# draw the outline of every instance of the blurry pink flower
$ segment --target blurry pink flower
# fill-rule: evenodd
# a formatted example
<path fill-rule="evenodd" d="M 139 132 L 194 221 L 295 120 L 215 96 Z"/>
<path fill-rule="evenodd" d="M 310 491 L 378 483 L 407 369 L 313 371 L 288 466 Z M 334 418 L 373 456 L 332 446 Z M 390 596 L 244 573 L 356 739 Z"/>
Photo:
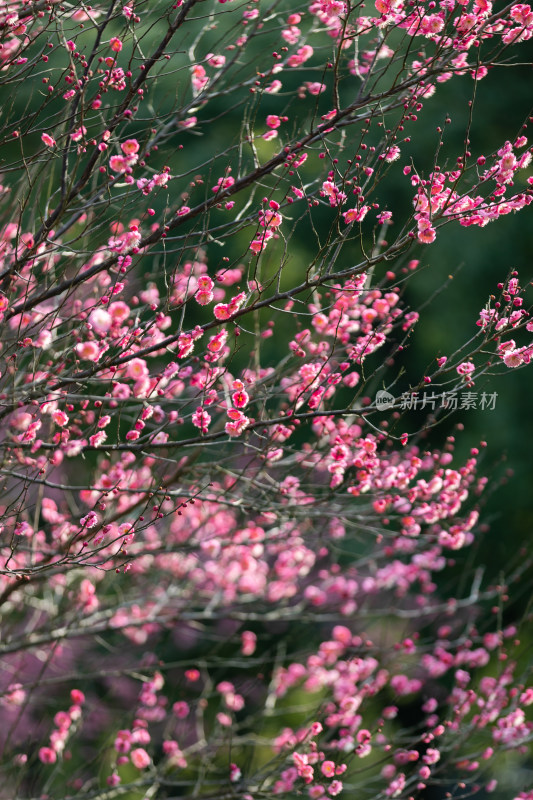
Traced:
<path fill-rule="evenodd" d="M 42 763 L 48 764 L 52 764 L 56 762 L 57 758 L 57 754 L 52 748 L 48 747 L 42 747 L 39 751 L 39 758 Z"/>
<path fill-rule="evenodd" d="M 80 141 L 82 138 L 87 132 L 87 131 L 86 127 L 82 125 L 72 133 L 70 135 L 73 141 Z"/>
<path fill-rule="evenodd" d="M 226 61 L 226 56 L 221 55 L 208 54 L 208 63 L 211 67 L 219 69 L 224 66 Z"/>
<path fill-rule="evenodd" d="M 150 757 L 146 750 L 142 748 L 137 748 L 131 751 L 130 757 L 133 764 L 137 769 L 145 769 L 150 765 L 151 761 Z"/>
<path fill-rule="evenodd" d="M 241 651 L 243 655 L 248 656 L 252 655 L 255 651 L 256 647 L 257 638 L 256 634 L 250 631 L 243 631 L 241 635 Z"/>
<path fill-rule="evenodd" d="M 86 342 L 78 343 L 75 348 L 77 354 L 79 358 L 95 362 L 99 360 L 100 354 L 100 350 L 97 344 L 91 341 Z"/>

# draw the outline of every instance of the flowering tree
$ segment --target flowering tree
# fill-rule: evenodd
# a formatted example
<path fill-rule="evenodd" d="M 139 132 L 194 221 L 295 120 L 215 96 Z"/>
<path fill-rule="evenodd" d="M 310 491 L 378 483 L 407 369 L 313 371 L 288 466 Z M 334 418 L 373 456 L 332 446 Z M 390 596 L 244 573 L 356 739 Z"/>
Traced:
<path fill-rule="evenodd" d="M 533 798 L 520 764 L 532 738 L 530 673 L 515 628 L 500 624 L 509 586 L 484 585 L 480 570 L 451 587 L 446 570 L 480 534 L 479 505 L 486 478 L 478 475 L 478 446 L 463 463 L 454 457 L 454 437 L 436 450 L 424 432 L 459 406 L 491 409 L 495 395 L 483 390 L 483 375 L 527 364 L 533 355 L 523 291 L 517 273 L 504 274 L 462 350 L 446 354 L 446 340 L 431 367 L 403 386 L 399 368 L 419 315 L 407 305 L 404 287 L 417 279 L 417 252 L 437 241 L 443 225 L 482 227 L 531 203 L 526 102 L 523 125 L 484 154 L 470 145 L 478 84 L 527 58 L 533 15 L 529 5 L 470 1 L 325 0 L 299 5 L 283 0 L 244 3 L 191 0 L 88 4 L 46 0 L 1 0 L 2 147 L 0 306 L 2 329 L 0 410 L 2 670 L 2 797 L 107 798 L 338 796 L 441 798 L 494 790 L 503 775 L 503 797 Z M 444 113 L 429 147 L 415 147 L 450 83 L 468 89 L 468 118 L 458 144 L 453 118 Z M 511 586 L 530 564 L 525 557 L 507 579 Z"/>

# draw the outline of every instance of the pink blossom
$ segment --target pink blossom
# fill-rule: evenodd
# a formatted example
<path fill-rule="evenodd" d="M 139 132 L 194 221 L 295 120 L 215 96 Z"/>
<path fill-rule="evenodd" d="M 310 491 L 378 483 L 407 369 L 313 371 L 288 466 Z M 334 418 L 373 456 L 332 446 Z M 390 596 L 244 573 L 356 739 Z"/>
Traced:
<path fill-rule="evenodd" d="M 204 66 L 197 64 L 191 67 L 192 79 L 192 83 L 193 89 L 195 93 L 199 93 L 206 85 L 209 81 Z"/>
<path fill-rule="evenodd" d="M 65 412 L 61 410 L 56 410 L 52 415 L 54 422 L 58 425 L 62 427 L 68 424 L 69 418 Z"/>
<path fill-rule="evenodd" d="M 213 313 L 216 319 L 221 320 L 225 320 L 229 319 L 231 315 L 231 311 L 229 305 L 225 303 L 216 304 L 213 310 Z"/>
<path fill-rule="evenodd" d="M 235 408 L 241 409 L 246 407 L 249 401 L 249 396 L 247 392 L 243 389 L 239 389 L 232 394 L 232 402 Z"/>
<path fill-rule="evenodd" d="M 110 158 L 109 165 L 111 169 L 115 172 L 120 173 L 126 172 L 129 167 L 129 162 L 127 158 L 123 156 L 115 155 Z"/>
<path fill-rule="evenodd" d="M 388 797 L 396 797 L 400 795 L 404 788 L 406 783 L 405 776 L 402 772 L 398 776 L 391 781 L 385 792 Z"/>
<path fill-rule="evenodd" d="M 305 86 L 310 94 L 316 96 L 326 91 L 326 85 L 322 83 L 318 82 L 305 82 Z"/>
<path fill-rule="evenodd" d="M 321 771 L 324 776 L 328 777 L 332 777 L 335 773 L 335 762 L 327 760 L 321 764 Z"/>
<path fill-rule="evenodd" d="M 210 338 L 207 346 L 211 353 L 219 353 L 224 345 L 228 335 L 227 331 L 224 329 L 217 334 Z"/>
<path fill-rule="evenodd" d="M 82 343 L 77 344 L 75 348 L 77 354 L 80 359 L 86 360 L 95 362 L 99 360 L 100 356 L 100 350 L 98 346 L 95 342 L 91 341 L 87 341 Z"/>
<path fill-rule="evenodd" d="M 384 156 L 386 163 L 391 163 L 399 158 L 401 154 L 400 148 L 396 145 L 392 145 L 385 153 Z"/>
<path fill-rule="evenodd" d="M 432 225 L 428 221 L 424 220 L 424 221 L 419 222 L 418 231 L 418 240 L 422 243 L 429 244 L 435 241 L 436 237 L 436 232 Z"/>
<path fill-rule="evenodd" d="M 257 639 L 256 634 L 250 631 L 243 631 L 241 634 L 241 651 L 243 655 L 248 656 L 253 655 L 254 651 L 255 653 Z"/>
<path fill-rule="evenodd" d="M 520 349 L 515 349 L 513 350 L 506 350 L 502 358 L 503 361 L 506 366 L 511 368 L 515 368 L 521 365 L 524 361 L 523 351 Z"/>
<path fill-rule="evenodd" d="M 201 407 L 200 407 L 195 410 L 192 416 L 192 422 L 194 426 L 200 429 L 202 433 L 207 433 L 211 419 L 210 414 Z"/>
<path fill-rule="evenodd" d="M 102 308 L 98 308 L 93 310 L 90 314 L 88 320 L 93 329 L 99 334 L 105 334 L 111 326 L 113 320 L 111 314 L 106 310 Z"/>
<path fill-rule="evenodd" d="M 70 135 L 73 141 L 78 142 L 76 141 L 80 141 L 87 132 L 87 130 L 85 126 L 82 125 L 79 127 L 72 133 Z"/>
<path fill-rule="evenodd" d="M 14 530 L 15 535 L 22 536 L 31 537 L 33 533 L 33 530 L 29 523 L 25 521 L 20 521 L 22 522 L 17 523 Z"/>
<path fill-rule="evenodd" d="M 215 55 L 211 54 L 207 56 L 207 61 L 210 66 L 219 69 L 225 65 L 226 61 L 226 57 L 222 55 Z"/>
<path fill-rule="evenodd" d="M 266 87 L 265 88 L 265 92 L 269 94 L 274 94 L 280 91 L 281 87 L 282 89 L 282 84 L 280 80 L 276 79 L 271 82 L 271 84 Z"/>
<path fill-rule="evenodd" d="M 222 191 L 234 185 L 235 181 L 233 177 L 227 175 L 224 177 L 219 178 L 215 186 L 212 187 L 212 191 L 215 193 Z"/>
<path fill-rule="evenodd" d="M 121 148 L 125 156 L 131 156 L 136 154 L 139 150 L 139 142 L 135 139 L 128 139 L 121 144 Z"/>
<path fill-rule="evenodd" d="M 280 226 L 283 220 L 282 216 L 277 209 L 271 209 L 273 210 L 261 211 L 259 213 L 259 224 L 263 227 L 271 230 L 275 229 Z"/>
<path fill-rule="evenodd" d="M 141 748 L 136 748 L 130 752 L 130 757 L 131 761 L 137 769 L 144 769 L 148 767 L 151 763 L 151 759 L 149 755 L 145 749 Z"/>
<path fill-rule="evenodd" d="M 196 116 L 191 116 L 179 121 L 179 126 L 183 128 L 189 128 L 193 127 L 197 124 L 197 120 L 198 121 Z"/>
<path fill-rule="evenodd" d="M 313 48 L 309 45 L 305 45 L 298 50 L 296 54 L 294 54 L 288 58 L 287 63 L 289 67 L 299 67 L 312 57 L 313 53 Z"/>
<path fill-rule="evenodd" d="M 108 306 L 107 312 L 111 317 L 113 323 L 122 323 L 126 319 L 127 319 L 130 313 L 130 308 L 125 302 L 121 301 L 115 301 Z"/>
<path fill-rule="evenodd" d="M 19 706 L 23 705 L 26 699 L 27 694 L 20 683 L 15 683 L 9 685 L 3 699 L 7 703 L 14 706 Z"/>
<path fill-rule="evenodd" d="M 251 242 L 249 248 L 254 254 L 259 255 L 263 251 L 272 235 L 272 232 L 267 228 L 261 235 L 261 239 L 256 239 Z"/>
<path fill-rule="evenodd" d="M 357 209 L 353 208 L 345 212 L 343 212 L 343 216 L 345 223 L 359 222 L 363 220 L 371 207 L 364 205 Z"/>
<path fill-rule="evenodd" d="M 176 717 L 182 719 L 188 716 L 190 709 L 188 703 L 184 701 L 178 701 L 173 705 L 172 710 Z"/>
<path fill-rule="evenodd" d="M 284 40 L 289 44 L 293 45 L 297 42 L 301 35 L 301 30 L 293 24 L 291 26 L 282 30 L 281 35 Z"/>
<path fill-rule="evenodd" d="M 47 764 L 54 764 L 57 760 L 57 754 L 52 748 L 48 747 L 41 747 L 39 750 L 39 758 L 42 763 Z"/>
<path fill-rule="evenodd" d="M 138 358 L 133 358 L 127 363 L 126 373 L 129 378 L 136 380 L 146 377 L 148 374 L 148 368 L 145 360 Z"/>
<path fill-rule="evenodd" d="M 80 525 L 89 529 L 94 527 L 99 523 L 98 515 L 94 511 L 90 511 L 88 514 L 80 519 Z"/>
<path fill-rule="evenodd" d="M 114 744 L 114 749 L 119 753 L 127 753 L 130 751 L 133 738 L 132 733 L 128 730 L 119 730 L 115 739 Z"/>
<path fill-rule="evenodd" d="M 281 119 L 279 116 L 275 115 L 268 115 L 266 118 L 266 123 L 268 127 L 273 129 L 278 128 L 281 124 Z"/>
<path fill-rule="evenodd" d="M 457 366 L 456 370 L 459 375 L 466 376 L 470 376 L 475 370 L 475 365 L 471 362 L 463 362 Z"/>

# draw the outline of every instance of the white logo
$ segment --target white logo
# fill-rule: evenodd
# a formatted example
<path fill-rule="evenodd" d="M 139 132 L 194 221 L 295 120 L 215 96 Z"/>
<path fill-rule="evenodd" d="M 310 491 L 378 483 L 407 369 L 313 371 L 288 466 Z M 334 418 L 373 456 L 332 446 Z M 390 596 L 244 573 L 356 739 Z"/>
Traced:
<path fill-rule="evenodd" d="M 394 406 L 395 400 L 394 396 L 386 390 L 379 390 L 376 395 L 375 402 L 376 408 L 381 410 L 385 410 Z"/>

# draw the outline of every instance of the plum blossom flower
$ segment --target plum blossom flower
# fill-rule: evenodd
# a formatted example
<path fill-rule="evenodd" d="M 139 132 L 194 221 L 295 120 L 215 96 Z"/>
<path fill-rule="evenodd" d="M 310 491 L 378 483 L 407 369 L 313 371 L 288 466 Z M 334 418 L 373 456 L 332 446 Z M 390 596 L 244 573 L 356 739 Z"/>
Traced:
<path fill-rule="evenodd" d="M 292 55 L 288 58 L 287 63 L 289 67 L 297 67 L 303 64 L 312 57 L 314 50 L 310 45 L 305 45 L 297 51 L 297 53 Z"/>
<path fill-rule="evenodd" d="M 110 168 L 115 172 L 120 173 L 126 172 L 129 167 L 128 159 L 125 156 L 115 155 L 111 157 L 109 163 Z"/>
<path fill-rule="evenodd" d="M 53 412 L 52 417 L 54 421 L 57 425 L 62 427 L 68 424 L 69 418 L 67 414 L 62 410 L 57 410 Z"/>
<path fill-rule="evenodd" d="M 195 410 L 192 416 L 192 420 L 193 425 L 199 429 L 203 433 L 207 433 L 211 419 L 210 414 L 201 407 L 200 407 Z"/>
<path fill-rule="evenodd" d="M 305 86 L 308 92 L 312 95 L 316 96 L 322 93 L 326 90 L 326 85 L 322 83 L 318 82 L 305 82 Z"/>
<path fill-rule="evenodd" d="M 281 124 L 281 118 L 277 115 L 270 114 L 272 115 L 267 115 L 266 119 L 266 123 L 269 128 L 274 129 L 278 128 Z"/>
<path fill-rule="evenodd" d="M 384 154 L 384 159 L 387 163 L 391 163 L 399 158 L 401 154 L 400 148 L 396 145 L 392 145 Z"/>
<path fill-rule="evenodd" d="M 199 64 L 192 66 L 191 71 L 192 75 L 191 80 L 194 93 L 197 94 L 205 87 L 209 80 L 204 67 Z"/>
<path fill-rule="evenodd" d="M 111 314 L 106 310 L 102 308 L 97 308 L 92 311 L 89 316 L 88 321 L 94 330 L 99 334 L 104 335 L 108 331 L 112 324 L 113 320 Z"/>
<path fill-rule="evenodd" d="M 123 152 L 126 156 L 131 156 L 136 154 L 139 150 L 139 142 L 135 139 L 129 139 L 121 144 L 121 148 Z"/>
<path fill-rule="evenodd" d="M 343 213 L 343 217 L 346 224 L 354 222 L 360 222 L 364 219 L 370 208 L 368 205 L 364 205 L 357 209 L 353 208 Z"/>
<path fill-rule="evenodd" d="M 280 206 L 276 203 L 277 208 L 272 208 L 271 210 L 263 211 L 261 210 L 259 213 L 259 224 L 263 227 L 271 229 L 275 229 L 280 226 L 283 220 L 282 216 L 277 209 Z"/>
<path fill-rule="evenodd" d="M 473 373 L 475 369 L 475 365 L 471 362 L 463 362 L 457 366 L 456 370 L 458 374 L 469 377 Z"/>
<path fill-rule="evenodd" d="M 75 348 L 77 354 L 80 359 L 86 360 L 95 362 L 99 360 L 100 356 L 100 349 L 96 343 L 92 341 L 85 341 L 87 342 L 78 343 Z"/>
<path fill-rule="evenodd" d="M 132 750 L 130 754 L 131 761 L 137 769 L 144 769 L 148 767 L 151 763 L 151 759 L 147 751 L 143 748 L 137 748 Z"/>
<path fill-rule="evenodd" d="M 31 537 L 33 533 L 32 527 L 25 521 L 20 521 L 15 527 L 14 531 L 15 535 L 22 536 Z"/>
<path fill-rule="evenodd" d="M 289 27 L 282 30 L 281 35 L 284 40 L 289 44 L 293 45 L 297 42 L 301 35 L 301 30 L 297 26 L 293 25 Z"/>
<path fill-rule="evenodd" d="M 87 133 L 87 129 L 85 126 L 81 125 L 81 126 L 77 128 L 74 132 L 70 134 L 71 139 L 76 142 L 81 140 L 86 133 Z"/>
<path fill-rule="evenodd" d="M 89 513 L 80 519 L 80 524 L 84 527 L 89 529 L 95 527 L 99 521 L 98 516 L 94 511 L 90 511 Z"/>
<path fill-rule="evenodd" d="M 328 197 L 331 206 L 335 206 L 342 205 L 346 200 L 346 194 L 339 189 L 332 180 L 327 180 L 322 183 L 320 191 L 321 196 Z"/>
<path fill-rule="evenodd" d="M 524 361 L 524 355 L 522 349 L 511 349 L 504 352 L 502 359 L 505 365 L 510 368 L 515 368 L 521 365 Z"/>
<path fill-rule="evenodd" d="M 219 178 L 217 182 L 212 188 L 212 192 L 216 194 L 232 186 L 235 182 L 234 178 L 229 175 Z"/>
<path fill-rule="evenodd" d="M 207 63 L 212 67 L 218 69 L 222 68 L 226 62 L 226 57 L 222 55 L 209 54 L 207 57 Z"/>
<path fill-rule="evenodd" d="M 39 750 L 39 759 L 42 763 L 47 764 L 54 764 L 57 760 L 57 754 L 52 748 L 48 747 L 41 747 Z"/>
<path fill-rule="evenodd" d="M 243 631 L 241 635 L 241 651 L 244 656 L 250 656 L 255 652 L 256 648 L 257 638 L 256 634 L 251 631 Z"/>
<path fill-rule="evenodd" d="M 260 234 L 261 238 L 257 238 L 253 240 L 250 244 L 249 248 L 254 254 L 259 255 L 265 248 L 268 242 L 274 234 L 268 227 Z"/>
<path fill-rule="evenodd" d="M 265 92 L 269 94 L 274 94 L 280 91 L 282 87 L 282 84 L 280 80 L 276 79 L 269 84 L 269 85 L 265 87 Z"/>

